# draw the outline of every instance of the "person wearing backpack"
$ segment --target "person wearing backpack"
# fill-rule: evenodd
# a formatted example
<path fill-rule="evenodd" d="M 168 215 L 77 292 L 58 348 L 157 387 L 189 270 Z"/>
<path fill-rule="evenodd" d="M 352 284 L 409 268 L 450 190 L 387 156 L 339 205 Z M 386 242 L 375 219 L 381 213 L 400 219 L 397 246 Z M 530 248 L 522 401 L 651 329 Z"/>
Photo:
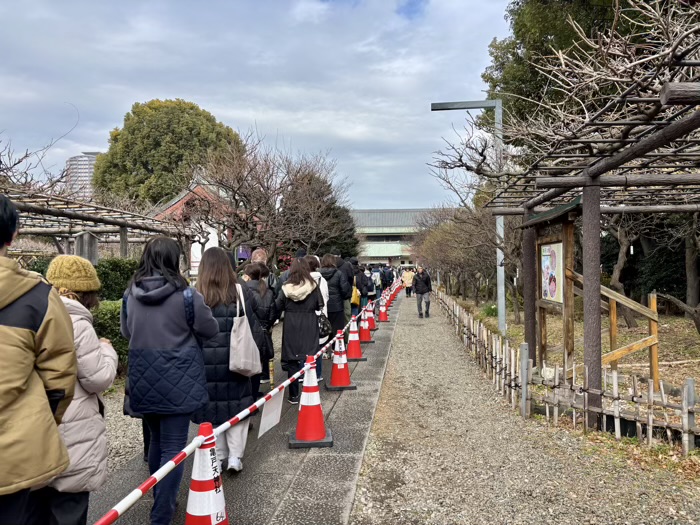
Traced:
<path fill-rule="evenodd" d="M 371 273 L 369 267 L 365 267 L 365 275 L 367 279 L 367 296 L 368 302 L 375 300 L 377 295 L 377 289 Z"/>
<path fill-rule="evenodd" d="M 371 278 L 375 286 L 376 292 L 377 297 L 381 296 L 383 290 L 382 273 L 381 268 L 377 266 L 373 266 L 371 269 Z"/>
<path fill-rule="evenodd" d="M 203 356 L 198 340 L 209 340 L 218 333 L 219 325 L 200 293 L 190 288 L 179 270 L 181 251 L 177 242 L 167 237 L 155 237 L 147 242 L 137 270 L 123 298 L 121 313 L 121 333 L 129 342 L 128 376 L 130 391 L 130 408 L 136 413 L 142 414 L 151 434 L 148 463 L 151 475 L 186 447 L 191 415 L 204 407 L 209 401 Z M 170 525 L 173 518 L 184 465 L 180 465 L 156 485 L 151 516 L 151 525 Z"/>
<path fill-rule="evenodd" d="M 274 357 L 274 348 L 272 336 L 272 331 L 276 318 L 275 301 L 273 289 L 269 287 L 267 278 L 270 272 L 266 265 L 262 263 L 254 263 L 246 267 L 246 274 L 248 278 L 246 286 L 257 303 L 254 309 L 254 313 L 261 328 L 264 334 L 266 342 L 266 355 L 261 355 L 261 361 L 262 371 L 260 380 L 257 387 L 254 384 L 254 397 L 259 397 L 259 383 L 270 383 L 270 362 Z"/>
<path fill-rule="evenodd" d="M 205 406 L 193 414 L 192 421 L 196 423 L 211 422 L 215 427 L 224 423 L 251 405 L 254 401 L 255 392 L 250 378 L 240 374 L 230 371 L 231 333 L 236 319 L 245 316 L 252 331 L 257 320 L 254 313 L 256 304 L 249 289 L 240 285 L 223 249 L 216 247 L 205 250 L 200 263 L 196 288 L 203 296 L 205 304 L 210 307 L 218 325 L 218 333 L 212 338 L 201 341 L 209 400 Z M 219 436 L 216 442 L 216 455 L 221 465 L 221 471 L 232 470 L 239 472 L 243 469 L 242 460 L 246 446 L 250 419 L 248 418 L 235 425 Z M 250 275 L 251 270 L 260 264 L 254 263 L 246 267 L 246 272 Z"/>
<path fill-rule="evenodd" d="M 328 312 L 327 307 L 329 300 L 329 290 L 327 281 L 319 271 L 320 261 L 317 256 L 307 256 L 303 259 L 308 263 L 312 278 L 313 278 L 322 297 L 324 305 L 322 309 L 316 312 L 318 317 L 320 317 L 322 313 L 328 319 Z M 323 377 L 322 373 L 323 367 L 323 355 L 316 360 L 317 369 L 316 367 L 317 378 L 319 381 L 323 381 Z M 327 342 L 330 336 L 336 334 L 331 334 L 324 337 L 319 334 L 319 349 Z"/>

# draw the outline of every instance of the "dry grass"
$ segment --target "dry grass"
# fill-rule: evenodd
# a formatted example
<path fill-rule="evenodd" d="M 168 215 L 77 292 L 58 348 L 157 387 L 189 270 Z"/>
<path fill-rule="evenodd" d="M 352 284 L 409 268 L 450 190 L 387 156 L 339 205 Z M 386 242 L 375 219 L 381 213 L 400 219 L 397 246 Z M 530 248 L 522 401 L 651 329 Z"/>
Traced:
<path fill-rule="evenodd" d="M 659 315 L 659 363 L 668 363 L 679 361 L 695 361 L 688 364 L 660 364 L 660 377 L 664 382 L 678 387 L 682 386 L 687 378 L 695 378 L 700 380 L 700 336 L 691 320 L 678 316 Z M 549 315 L 547 317 L 548 365 L 563 364 L 563 354 L 561 348 L 563 340 L 563 321 L 560 315 Z M 630 375 L 634 374 L 645 377 L 649 377 L 649 350 L 643 350 L 620 359 L 620 373 Z M 646 319 L 637 318 L 638 328 L 629 330 L 620 314 L 618 320 L 618 347 L 634 342 L 649 335 Z M 513 312 L 509 310 L 507 320 L 508 326 L 507 335 L 511 345 L 518 345 L 524 341 L 524 325 L 515 325 Z M 583 319 L 575 321 L 574 330 L 575 347 L 574 358 L 577 363 L 583 363 Z M 458 301 L 462 306 L 473 312 L 493 331 L 497 332 L 497 319 L 492 317 L 483 317 L 470 301 Z M 609 337 L 609 318 L 605 315 L 602 320 L 602 353 L 610 352 Z"/>

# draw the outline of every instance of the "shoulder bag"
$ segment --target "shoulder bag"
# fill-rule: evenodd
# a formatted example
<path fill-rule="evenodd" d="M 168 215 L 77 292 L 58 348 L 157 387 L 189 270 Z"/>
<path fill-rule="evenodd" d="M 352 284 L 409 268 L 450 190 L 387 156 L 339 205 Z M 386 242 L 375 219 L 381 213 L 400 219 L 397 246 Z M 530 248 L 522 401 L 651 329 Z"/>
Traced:
<path fill-rule="evenodd" d="M 333 328 L 328 318 L 324 312 L 321 310 L 316 312 L 318 318 L 319 332 L 319 339 L 322 340 L 327 339 L 333 333 Z M 321 297 L 321 300 L 324 301 L 320 290 L 320 281 L 321 280 L 317 281 L 317 286 L 316 290 Z"/>
<path fill-rule="evenodd" d="M 358 306 L 360 305 L 361 299 L 360 293 L 357 287 L 357 277 L 355 277 L 353 283 L 352 296 L 351 300 L 351 304 Z"/>
<path fill-rule="evenodd" d="M 229 360 L 229 370 L 247 377 L 251 377 L 262 372 L 262 368 L 260 358 L 260 354 L 254 339 L 252 331 L 246 315 L 244 294 L 241 286 L 236 284 L 238 299 L 236 303 L 236 308 L 237 316 L 234 318 L 231 332 Z"/>

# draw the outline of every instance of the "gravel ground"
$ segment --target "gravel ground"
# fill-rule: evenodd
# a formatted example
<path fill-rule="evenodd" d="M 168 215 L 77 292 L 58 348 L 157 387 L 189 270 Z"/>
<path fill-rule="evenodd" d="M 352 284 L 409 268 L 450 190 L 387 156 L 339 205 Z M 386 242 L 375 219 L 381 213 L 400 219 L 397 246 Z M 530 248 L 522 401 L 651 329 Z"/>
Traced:
<path fill-rule="evenodd" d="M 446 318 L 435 307 L 431 319 L 417 319 L 414 298 L 402 302 L 389 363 L 363 464 L 350 523 L 357 525 L 392 524 L 648 524 L 700 523 L 700 482 L 682 481 L 679 476 L 660 470 L 647 470 L 592 453 L 581 436 L 561 430 L 550 430 L 534 421 L 521 419 L 505 406 L 478 369 L 466 356 Z"/>
<path fill-rule="evenodd" d="M 109 447 L 108 462 L 108 469 L 110 473 L 116 471 L 136 455 L 143 453 L 141 425 L 141 420 L 123 415 L 124 379 L 118 378 L 110 392 L 102 396 L 105 404 L 107 431 L 107 435 Z"/>

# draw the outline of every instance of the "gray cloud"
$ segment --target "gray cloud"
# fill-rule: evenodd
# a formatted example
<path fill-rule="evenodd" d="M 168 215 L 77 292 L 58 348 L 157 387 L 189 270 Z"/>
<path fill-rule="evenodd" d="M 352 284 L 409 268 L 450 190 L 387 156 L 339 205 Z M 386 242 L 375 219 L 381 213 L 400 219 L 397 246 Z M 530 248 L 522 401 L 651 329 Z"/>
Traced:
<path fill-rule="evenodd" d="M 508 31 L 502 15 L 508 0 L 339 0 L 212 1 L 203 3 L 186 1 L 103 2 L 16 0 L 0 4 L 3 27 L 0 46 L 5 52 L 0 67 L 0 129 L 17 149 L 37 148 L 70 129 L 80 114 L 77 128 L 51 148 L 47 162 L 59 169 L 67 157 L 81 151 L 106 149 L 109 130 L 119 125 L 134 101 L 179 97 L 198 103 L 228 125 L 244 131 L 254 127 L 271 140 L 277 140 L 293 150 L 328 151 L 337 159 L 340 176 L 352 180 L 351 199 L 356 207 L 413 207 L 434 205 L 449 197 L 429 175 L 426 164 L 463 115 L 456 113 L 429 113 L 431 101 L 484 98 L 480 73 L 488 63 L 487 45 L 494 36 L 502 37 Z"/>

